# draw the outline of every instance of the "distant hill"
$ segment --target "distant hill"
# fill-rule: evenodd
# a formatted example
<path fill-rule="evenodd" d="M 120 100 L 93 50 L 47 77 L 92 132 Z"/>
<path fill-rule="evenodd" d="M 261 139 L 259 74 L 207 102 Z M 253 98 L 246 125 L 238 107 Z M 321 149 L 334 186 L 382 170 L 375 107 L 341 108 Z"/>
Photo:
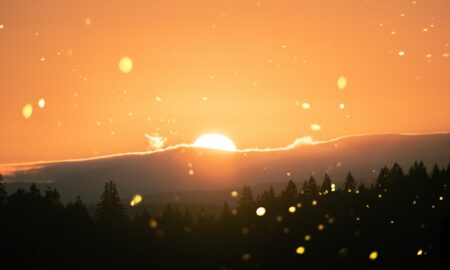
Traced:
<path fill-rule="evenodd" d="M 11 188 L 20 185 L 24 182 L 34 182 L 49 183 L 55 186 L 67 200 L 79 195 L 86 201 L 97 200 L 105 181 L 112 180 L 116 182 L 122 196 L 129 196 L 134 193 L 145 194 L 222 190 L 239 187 L 243 185 L 261 186 L 271 183 L 285 183 L 290 179 L 300 183 L 312 174 L 320 184 L 324 174 L 328 173 L 336 183 L 341 183 L 349 170 L 360 180 L 369 182 L 376 177 L 379 169 L 385 165 L 391 166 L 396 161 L 406 170 L 416 160 L 422 160 L 430 168 L 435 163 L 441 166 L 447 166 L 450 161 L 450 132 L 441 134 L 409 135 L 388 134 L 351 136 L 325 142 L 305 144 L 290 148 L 266 151 L 252 150 L 240 152 L 226 152 L 182 146 L 150 153 L 135 153 L 77 161 L 41 163 L 14 166 L 16 171 L 11 173 L 12 166 L 4 166 L 0 168 Z"/>

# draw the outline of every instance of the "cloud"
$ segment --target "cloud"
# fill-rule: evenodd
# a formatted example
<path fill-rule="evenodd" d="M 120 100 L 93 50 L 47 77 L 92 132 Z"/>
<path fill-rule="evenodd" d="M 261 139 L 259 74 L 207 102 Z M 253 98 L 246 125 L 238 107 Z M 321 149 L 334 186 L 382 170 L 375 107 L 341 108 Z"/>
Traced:
<path fill-rule="evenodd" d="M 286 148 L 291 149 L 289 148 L 294 148 L 302 145 L 313 144 L 313 138 L 310 136 L 306 136 L 299 138 L 295 139 L 295 141 L 287 146 Z"/>
<path fill-rule="evenodd" d="M 149 150 L 156 150 L 160 149 L 164 147 L 167 141 L 167 138 L 165 137 L 159 136 L 158 134 L 148 135 L 150 134 L 145 134 L 145 136 L 148 140 L 149 146 L 148 145 Z"/>

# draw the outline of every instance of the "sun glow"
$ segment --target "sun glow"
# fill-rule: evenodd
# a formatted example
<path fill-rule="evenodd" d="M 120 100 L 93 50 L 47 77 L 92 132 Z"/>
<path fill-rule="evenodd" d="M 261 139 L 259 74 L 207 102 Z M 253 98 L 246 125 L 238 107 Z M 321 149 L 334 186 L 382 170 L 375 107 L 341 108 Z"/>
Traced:
<path fill-rule="evenodd" d="M 193 145 L 195 147 L 199 147 L 213 149 L 233 152 L 231 151 L 236 151 L 236 148 L 234 144 L 230 139 L 223 135 L 219 134 L 205 134 L 207 135 L 203 135 L 196 140 Z"/>

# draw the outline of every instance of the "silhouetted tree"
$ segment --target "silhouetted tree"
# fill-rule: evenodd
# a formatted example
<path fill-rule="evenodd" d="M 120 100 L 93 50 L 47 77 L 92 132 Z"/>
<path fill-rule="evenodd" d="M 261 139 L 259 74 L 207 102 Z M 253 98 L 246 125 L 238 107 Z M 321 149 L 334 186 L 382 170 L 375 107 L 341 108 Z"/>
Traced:
<path fill-rule="evenodd" d="M 273 186 L 270 186 L 269 190 L 268 191 L 264 191 L 261 196 L 260 201 L 261 205 L 266 206 L 272 206 L 275 204 L 276 200 L 276 195 Z"/>
<path fill-rule="evenodd" d="M 449 163 L 445 172 L 445 177 L 446 175 L 447 180 L 450 180 L 450 163 Z"/>
<path fill-rule="evenodd" d="M 410 169 L 408 174 L 411 179 L 421 182 L 428 180 L 429 176 L 428 175 L 427 170 L 423 162 L 421 161 L 419 162 L 415 161 L 413 166 Z"/>
<path fill-rule="evenodd" d="M 40 190 L 36 185 L 35 183 L 32 183 L 29 189 L 29 190 L 28 194 L 31 200 L 38 201 L 42 198 Z"/>
<path fill-rule="evenodd" d="M 60 195 L 56 188 L 51 189 L 50 187 L 45 191 L 44 198 L 49 204 L 55 205 L 62 206 L 61 196 Z"/>
<path fill-rule="evenodd" d="M 198 215 L 197 222 L 197 223 L 199 227 L 203 227 L 205 224 L 208 217 L 208 216 L 204 208 L 202 208 L 199 213 Z"/>
<path fill-rule="evenodd" d="M 285 205 L 290 205 L 296 203 L 298 199 L 298 192 L 297 188 L 295 184 L 292 180 L 290 180 L 287 185 L 285 189 L 285 190 L 282 191 L 280 195 L 280 201 Z"/>
<path fill-rule="evenodd" d="M 397 162 L 395 162 L 390 170 L 389 170 L 387 178 L 385 182 L 384 186 L 382 186 L 383 191 L 388 190 L 390 186 L 391 187 L 395 189 L 401 189 L 401 186 L 404 185 L 405 179 L 405 175 L 402 168 L 401 167 Z"/>
<path fill-rule="evenodd" d="M 354 192 L 356 187 L 356 182 L 354 178 L 351 173 L 352 172 L 349 172 L 346 178 L 346 180 L 344 184 L 344 191 L 347 192 Z"/>
<path fill-rule="evenodd" d="M 238 202 L 239 206 L 240 209 L 245 210 L 251 209 L 253 208 L 255 203 L 253 197 L 253 193 L 250 187 L 248 186 L 244 186 L 242 190 L 242 194 Z"/>
<path fill-rule="evenodd" d="M 0 207 L 2 207 L 6 200 L 7 196 L 7 194 L 5 186 L 3 184 L 3 177 L 1 173 L 0 175 Z"/>
<path fill-rule="evenodd" d="M 90 220 L 91 219 L 89 215 L 88 211 L 86 207 L 79 196 L 77 196 L 75 200 L 76 201 L 70 202 L 66 205 L 66 209 L 70 215 L 75 217 L 78 219 Z"/>
<path fill-rule="evenodd" d="M 377 176 L 376 187 L 378 189 L 383 189 L 387 187 L 388 183 L 389 176 L 390 172 L 387 166 L 384 166 L 380 171 L 378 177 Z"/>
<path fill-rule="evenodd" d="M 95 215 L 97 221 L 101 224 L 108 224 L 113 225 L 118 223 L 122 223 L 126 219 L 123 206 L 120 199 L 119 194 L 113 181 L 105 182 L 104 190 L 101 196 L 101 200 L 97 207 Z"/>
<path fill-rule="evenodd" d="M 431 180 L 434 182 L 439 182 L 441 178 L 441 177 L 444 173 L 440 170 L 437 164 L 434 164 L 431 175 Z"/>
<path fill-rule="evenodd" d="M 390 170 L 388 174 L 389 176 L 392 180 L 393 181 L 397 180 L 401 182 L 405 175 L 404 174 L 403 170 L 400 165 L 396 162 L 395 162 Z"/>
<path fill-rule="evenodd" d="M 231 209 L 227 201 L 225 201 L 223 205 L 220 217 L 223 222 L 229 222 L 231 219 Z"/>
<path fill-rule="evenodd" d="M 188 210 L 190 209 L 186 209 L 185 211 L 182 220 L 183 218 L 183 224 L 187 226 L 193 226 L 194 223 L 192 215 L 190 211 Z"/>
<path fill-rule="evenodd" d="M 365 193 L 367 190 L 366 185 L 365 187 L 364 183 L 360 183 L 360 185 L 358 187 L 358 191 L 361 193 Z"/>
<path fill-rule="evenodd" d="M 306 183 L 304 183 L 303 190 L 303 194 L 305 194 L 307 196 L 316 196 L 318 193 L 318 189 L 317 184 L 313 176 L 310 176 L 310 177 Z"/>
<path fill-rule="evenodd" d="M 83 269 L 97 268 L 121 269 L 145 265 L 158 269 L 344 269 L 393 269 L 400 263 L 406 270 L 439 268 L 439 254 L 447 254 L 444 247 L 449 241 L 440 241 L 440 231 L 448 232 L 448 223 L 439 224 L 450 212 L 449 166 L 447 170 L 434 166 L 430 181 L 425 181 L 426 170 L 418 161 L 410 169 L 411 175 L 403 174 L 402 168 L 396 163 L 379 178 L 380 188 L 374 188 L 375 182 L 370 182 L 371 188 L 367 190 L 363 182 L 358 185 L 358 193 L 336 192 L 329 196 L 320 196 L 313 205 L 309 196 L 317 196 L 317 187 L 313 177 L 304 182 L 302 190 L 306 196 L 299 195 L 293 182 L 289 182 L 284 190 L 277 196 L 272 187 L 262 193 L 259 201 L 255 203 L 252 191 L 248 186 L 244 187 L 239 200 L 238 216 L 233 216 L 227 201 L 223 205 L 219 220 L 206 208 L 199 211 L 198 222 L 194 222 L 188 208 L 181 216 L 178 204 L 167 204 L 161 215 L 151 216 L 142 204 L 137 208 L 126 210 L 136 214 L 132 222 L 120 227 L 108 227 L 104 224 L 116 225 L 121 216 L 127 220 L 115 186 L 111 181 L 107 183 L 95 215 L 99 221 L 94 223 L 80 197 L 62 208 L 60 195 L 55 188 L 46 189 L 43 196 L 35 184 L 28 189 L 20 188 L 8 196 L 0 212 L 0 230 L 2 234 L 0 249 L 0 257 L 13 261 L 20 269 L 22 261 L 30 268 L 52 268 L 56 265 L 68 265 L 72 268 Z M 344 187 L 355 191 L 356 182 L 352 174 L 348 173 Z M 295 211 L 286 211 L 291 205 L 290 199 L 297 197 L 304 204 Z M 269 209 L 263 217 L 256 215 L 255 208 L 261 204 Z M 320 191 L 331 190 L 331 181 L 326 174 Z M 376 249 L 381 255 L 375 260 L 368 260 L 369 253 Z M 305 245 L 307 252 L 300 256 L 295 252 L 298 245 Z M 52 253 L 53 259 L 49 261 L 41 258 Z M 306 243 L 309 239 L 312 234 L 313 241 Z"/>
<path fill-rule="evenodd" d="M 330 192 L 331 192 L 331 183 L 332 185 L 331 181 L 330 176 L 329 178 L 328 174 L 325 174 L 320 191 L 323 194 Z"/>

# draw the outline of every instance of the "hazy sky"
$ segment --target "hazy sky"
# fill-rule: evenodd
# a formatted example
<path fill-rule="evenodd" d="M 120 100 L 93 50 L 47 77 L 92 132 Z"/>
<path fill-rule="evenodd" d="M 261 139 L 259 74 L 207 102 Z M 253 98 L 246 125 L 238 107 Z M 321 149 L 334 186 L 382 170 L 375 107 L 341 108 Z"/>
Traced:
<path fill-rule="evenodd" d="M 319 0 L 267 1 L 224 0 L 184 1 L 169 0 L 137 1 L 1 0 L 0 5 L 0 163 L 78 158 L 124 152 L 145 151 L 149 145 L 148 134 L 167 138 L 166 145 L 192 142 L 202 134 L 212 132 L 226 134 L 240 148 L 285 146 L 296 138 L 310 135 L 319 140 L 360 133 L 450 131 L 450 1 L 446 0 L 377 0 Z M 133 64 L 130 72 L 124 73 L 119 68 L 119 59 L 129 57 Z M 339 89 L 337 81 L 341 76 L 348 82 Z M 45 99 L 45 106 L 39 108 L 39 98 Z"/>

